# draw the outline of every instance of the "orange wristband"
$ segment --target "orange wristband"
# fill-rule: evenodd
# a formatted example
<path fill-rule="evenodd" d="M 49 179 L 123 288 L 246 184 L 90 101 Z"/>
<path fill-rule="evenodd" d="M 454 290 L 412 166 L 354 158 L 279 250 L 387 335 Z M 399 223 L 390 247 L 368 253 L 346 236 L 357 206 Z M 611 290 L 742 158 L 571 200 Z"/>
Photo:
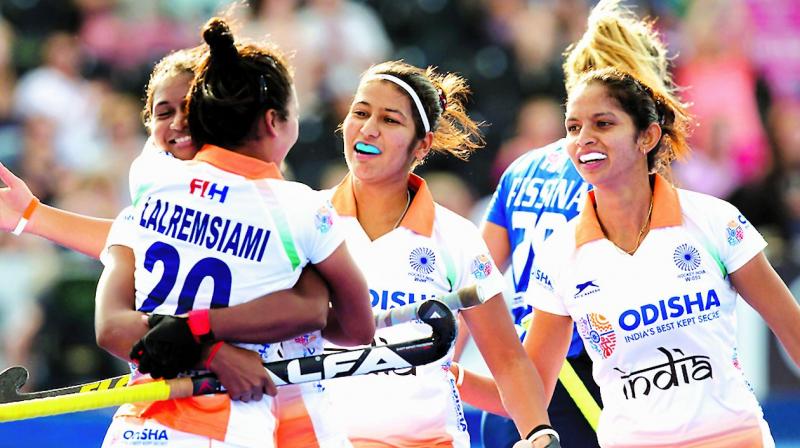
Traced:
<path fill-rule="evenodd" d="M 204 362 L 204 367 L 206 370 L 210 370 L 210 366 L 212 361 L 222 346 L 224 342 L 222 341 L 218 341 L 212 346 L 206 359 Z"/>
<path fill-rule="evenodd" d="M 21 216 L 19 221 L 16 226 L 11 233 L 17 236 L 22 234 L 29 220 L 40 203 L 40 201 L 35 197 L 31 199 L 31 200 Z"/>

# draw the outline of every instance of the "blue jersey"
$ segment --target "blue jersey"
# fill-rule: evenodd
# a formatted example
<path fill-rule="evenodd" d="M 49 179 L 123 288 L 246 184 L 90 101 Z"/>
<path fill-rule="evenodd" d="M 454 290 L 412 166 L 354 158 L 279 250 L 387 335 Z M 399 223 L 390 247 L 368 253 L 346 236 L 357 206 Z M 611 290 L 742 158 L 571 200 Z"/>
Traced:
<path fill-rule="evenodd" d="M 487 211 L 486 221 L 507 229 L 511 253 L 510 267 L 513 278 L 515 293 L 511 310 L 516 325 L 524 328 L 532 309 L 523 299 L 523 293 L 527 290 L 531 277 L 542 274 L 532 270 L 535 252 L 557 227 L 576 217 L 584 203 L 584 197 L 591 187 L 581 177 L 568 156 L 562 139 L 545 147 L 531 151 L 516 160 L 506 169 L 492 198 Z M 573 337 L 567 357 L 574 357 L 581 353 L 583 345 L 577 333 L 573 331 Z"/>

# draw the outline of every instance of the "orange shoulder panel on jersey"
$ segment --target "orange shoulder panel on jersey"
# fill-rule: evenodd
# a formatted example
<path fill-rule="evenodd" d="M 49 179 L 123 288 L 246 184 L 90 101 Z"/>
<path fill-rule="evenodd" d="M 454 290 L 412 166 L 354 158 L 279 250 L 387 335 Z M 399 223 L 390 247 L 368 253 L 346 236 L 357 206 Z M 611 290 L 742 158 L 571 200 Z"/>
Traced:
<path fill-rule="evenodd" d="M 668 181 L 659 175 L 655 175 L 653 198 L 654 205 L 651 223 L 651 228 L 678 226 L 682 224 L 682 217 L 679 198 L 676 190 Z M 576 234 L 576 248 L 588 242 L 605 238 L 596 214 L 595 205 L 596 204 L 594 191 L 590 191 L 586 199 L 587 203 L 577 217 Z"/>
<path fill-rule="evenodd" d="M 414 197 L 405 215 L 399 225 L 427 237 L 432 237 L 435 217 L 435 203 L 424 179 L 412 173 L 409 177 L 408 184 L 410 189 L 414 191 Z M 332 196 L 331 201 L 340 216 L 357 217 L 357 207 L 352 185 L 352 174 L 348 174 L 336 188 Z"/>

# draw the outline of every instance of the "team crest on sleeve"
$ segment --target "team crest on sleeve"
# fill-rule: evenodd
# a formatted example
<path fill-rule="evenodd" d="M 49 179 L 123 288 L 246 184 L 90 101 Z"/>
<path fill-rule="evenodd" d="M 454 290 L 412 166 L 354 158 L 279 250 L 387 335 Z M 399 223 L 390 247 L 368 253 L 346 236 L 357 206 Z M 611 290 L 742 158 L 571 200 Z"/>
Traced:
<path fill-rule="evenodd" d="M 746 224 L 747 221 L 744 219 L 742 215 L 739 215 L 739 220 L 732 220 L 727 224 L 726 231 L 727 241 L 730 246 L 735 246 L 739 244 L 744 238 L 744 230 L 742 224 Z"/>
<path fill-rule="evenodd" d="M 492 270 L 492 264 L 491 260 L 487 254 L 481 254 L 474 259 L 472 263 L 471 270 L 472 274 L 477 280 L 481 280 L 487 278 L 491 274 Z"/>
<path fill-rule="evenodd" d="M 332 212 L 333 206 L 328 202 L 319 208 L 316 213 L 315 218 L 315 225 L 318 231 L 322 233 L 328 232 L 333 225 L 333 216 Z"/>
<path fill-rule="evenodd" d="M 575 321 L 579 333 L 587 346 L 592 348 L 596 352 L 605 360 L 613 354 L 616 344 L 616 334 L 611 324 L 605 316 L 597 313 L 589 313 Z"/>

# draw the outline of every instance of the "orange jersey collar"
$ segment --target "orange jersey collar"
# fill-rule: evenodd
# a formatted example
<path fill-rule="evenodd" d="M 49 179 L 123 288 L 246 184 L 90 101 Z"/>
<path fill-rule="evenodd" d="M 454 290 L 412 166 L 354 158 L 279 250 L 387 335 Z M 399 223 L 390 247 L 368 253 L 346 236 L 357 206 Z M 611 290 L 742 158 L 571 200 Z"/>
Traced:
<path fill-rule="evenodd" d="M 266 178 L 281 179 L 283 178 L 278 167 L 273 163 L 260 160 L 247 156 L 213 145 L 204 145 L 192 160 L 196 161 L 205 162 L 225 171 L 240 175 L 248 179 L 262 179 Z"/>
<path fill-rule="evenodd" d="M 669 182 L 660 175 L 656 174 L 653 191 L 653 208 L 650 229 L 682 225 L 681 209 L 677 192 Z M 577 219 L 577 224 L 575 234 L 577 248 L 591 241 L 605 238 L 595 211 L 596 201 L 594 191 L 590 191 L 583 208 Z"/>
<path fill-rule="evenodd" d="M 408 210 L 399 225 L 427 237 L 432 237 L 435 212 L 435 203 L 424 179 L 411 173 L 408 180 L 408 187 L 415 193 Z M 352 174 L 348 174 L 336 188 L 332 197 L 332 203 L 339 215 L 357 217 L 357 206 L 353 189 L 353 183 Z"/>

